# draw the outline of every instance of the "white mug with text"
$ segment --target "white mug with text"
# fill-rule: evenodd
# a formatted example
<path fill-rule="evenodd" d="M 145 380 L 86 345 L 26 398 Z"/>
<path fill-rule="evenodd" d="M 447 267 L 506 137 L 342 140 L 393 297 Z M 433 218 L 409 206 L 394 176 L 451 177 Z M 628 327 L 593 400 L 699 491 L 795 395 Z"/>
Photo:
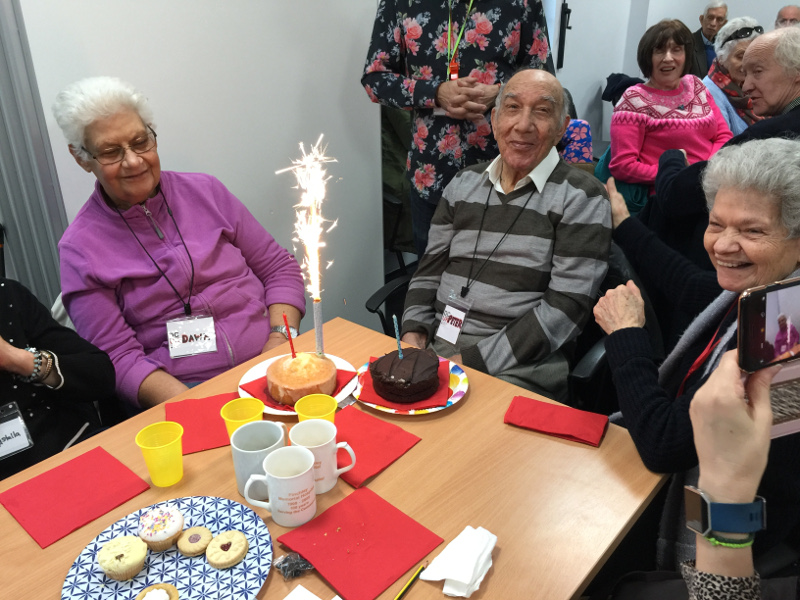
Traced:
<path fill-rule="evenodd" d="M 316 498 L 314 480 L 314 455 L 309 449 L 299 446 L 286 446 L 275 450 L 266 457 L 263 462 L 264 475 L 257 474 L 251 475 L 245 486 L 244 495 L 247 501 L 253 505 L 264 508 L 270 512 L 275 523 L 284 527 L 295 527 L 310 521 L 316 514 Z M 250 487 L 258 481 L 265 483 L 269 491 L 269 502 L 254 500 L 250 494 Z"/>
<path fill-rule="evenodd" d="M 309 449 L 315 457 L 314 472 L 316 494 L 325 493 L 334 487 L 340 475 L 350 470 L 355 466 L 356 460 L 354 452 L 347 442 L 336 442 L 337 429 L 335 425 L 328 420 L 318 419 L 309 419 L 299 423 L 290 430 L 289 437 L 293 446 L 301 446 Z M 351 458 L 351 464 L 337 470 L 337 455 L 339 448 L 347 451 Z"/>

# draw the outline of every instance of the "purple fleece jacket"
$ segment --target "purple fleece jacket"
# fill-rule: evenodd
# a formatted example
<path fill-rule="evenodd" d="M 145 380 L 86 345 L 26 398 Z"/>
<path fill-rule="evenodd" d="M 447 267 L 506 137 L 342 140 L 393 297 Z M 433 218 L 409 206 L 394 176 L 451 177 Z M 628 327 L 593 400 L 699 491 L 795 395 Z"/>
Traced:
<path fill-rule="evenodd" d="M 118 394 L 138 407 L 138 390 L 145 377 L 161 368 L 183 382 L 206 380 L 259 354 L 268 338 L 270 326 L 267 306 L 286 302 L 305 312 L 304 286 L 300 268 L 293 256 L 276 242 L 244 206 L 222 183 L 210 175 L 162 171 L 159 192 L 143 204 L 152 215 L 148 217 L 141 205 L 119 213 L 104 202 L 100 183 L 67 229 L 59 244 L 63 302 L 80 335 L 108 353 L 115 367 Z M 194 264 L 194 283 L 191 303 L 193 314 L 202 312 L 214 316 L 218 352 L 173 359 L 169 358 L 165 321 L 184 315 L 181 301 L 136 240 L 126 222 L 184 299 L 189 295 L 191 268 L 189 258 L 165 202 L 165 195 Z M 164 234 L 160 240 L 157 229 Z"/>

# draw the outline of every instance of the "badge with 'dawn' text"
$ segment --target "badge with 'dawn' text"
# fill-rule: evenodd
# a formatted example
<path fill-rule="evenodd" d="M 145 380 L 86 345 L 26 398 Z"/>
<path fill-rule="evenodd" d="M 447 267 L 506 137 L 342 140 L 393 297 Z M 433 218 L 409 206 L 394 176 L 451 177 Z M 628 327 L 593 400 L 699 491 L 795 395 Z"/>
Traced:
<path fill-rule="evenodd" d="M 192 316 L 173 319 L 166 322 L 170 354 L 172 359 L 217 351 L 216 337 L 213 316 Z"/>

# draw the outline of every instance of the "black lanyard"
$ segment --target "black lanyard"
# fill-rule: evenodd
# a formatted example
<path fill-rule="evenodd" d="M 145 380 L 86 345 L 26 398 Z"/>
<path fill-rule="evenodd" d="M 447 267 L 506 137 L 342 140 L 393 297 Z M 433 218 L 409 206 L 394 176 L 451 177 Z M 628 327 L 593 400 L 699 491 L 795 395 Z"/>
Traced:
<path fill-rule="evenodd" d="M 192 259 L 178 226 L 167 200 L 163 190 L 159 188 L 170 216 L 175 226 L 181 241 L 187 253 L 191 267 L 191 274 L 188 298 L 185 302 L 180 294 L 166 274 L 159 266 L 147 250 L 130 225 L 127 220 L 121 213 L 115 204 L 113 207 L 122 219 L 137 241 L 147 255 L 175 293 L 182 305 L 186 316 L 191 316 L 191 306 L 190 304 L 193 291 L 194 273 L 194 267 Z M 156 226 L 154 220 L 152 225 Z"/>
<path fill-rule="evenodd" d="M 472 272 L 474 267 L 479 239 L 483 228 L 486 213 L 488 209 L 489 200 L 495 185 L 491 185 L 486 199 L 479 229 L 477 235 L 472 260 L 467 278 L 467 284 L 461 288 L 460 296 L 463 298 L 469 293 L 471 285 L 476 281 L 491 258 L 500 245 L 506 238 L 527 206 L 531 198 L 536 191 L 535 183 L 532 191 L 510 225 L 496 245 L 484 261 L 472 279 Z"/>

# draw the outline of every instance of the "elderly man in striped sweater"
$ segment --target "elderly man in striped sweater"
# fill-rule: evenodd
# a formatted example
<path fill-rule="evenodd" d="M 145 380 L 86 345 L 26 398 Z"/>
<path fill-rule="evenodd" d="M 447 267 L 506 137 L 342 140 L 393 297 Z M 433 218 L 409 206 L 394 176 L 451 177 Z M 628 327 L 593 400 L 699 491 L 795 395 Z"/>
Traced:
<path fill-rule="evenodd" d="M 605 276 L 611 237 L 610 205 L 603 185 L 591 176 L 561 161 L 555 148 L 568 123 L 563 89 L 555 77 L 541 70 L 524 70 L 514 75 L 501 89 L 491 120 L 500 154 L 493 162 L 461 170 L 446 188 L 432 221 L 427 249 L 409 288 L 403 318 L 403 341 L 421 348 L 430 345 L 438 354 L 557 400 L 566 399 L 567 358 L 563 346 L 578 335 L 590 315 L 601 282 Z"/>

